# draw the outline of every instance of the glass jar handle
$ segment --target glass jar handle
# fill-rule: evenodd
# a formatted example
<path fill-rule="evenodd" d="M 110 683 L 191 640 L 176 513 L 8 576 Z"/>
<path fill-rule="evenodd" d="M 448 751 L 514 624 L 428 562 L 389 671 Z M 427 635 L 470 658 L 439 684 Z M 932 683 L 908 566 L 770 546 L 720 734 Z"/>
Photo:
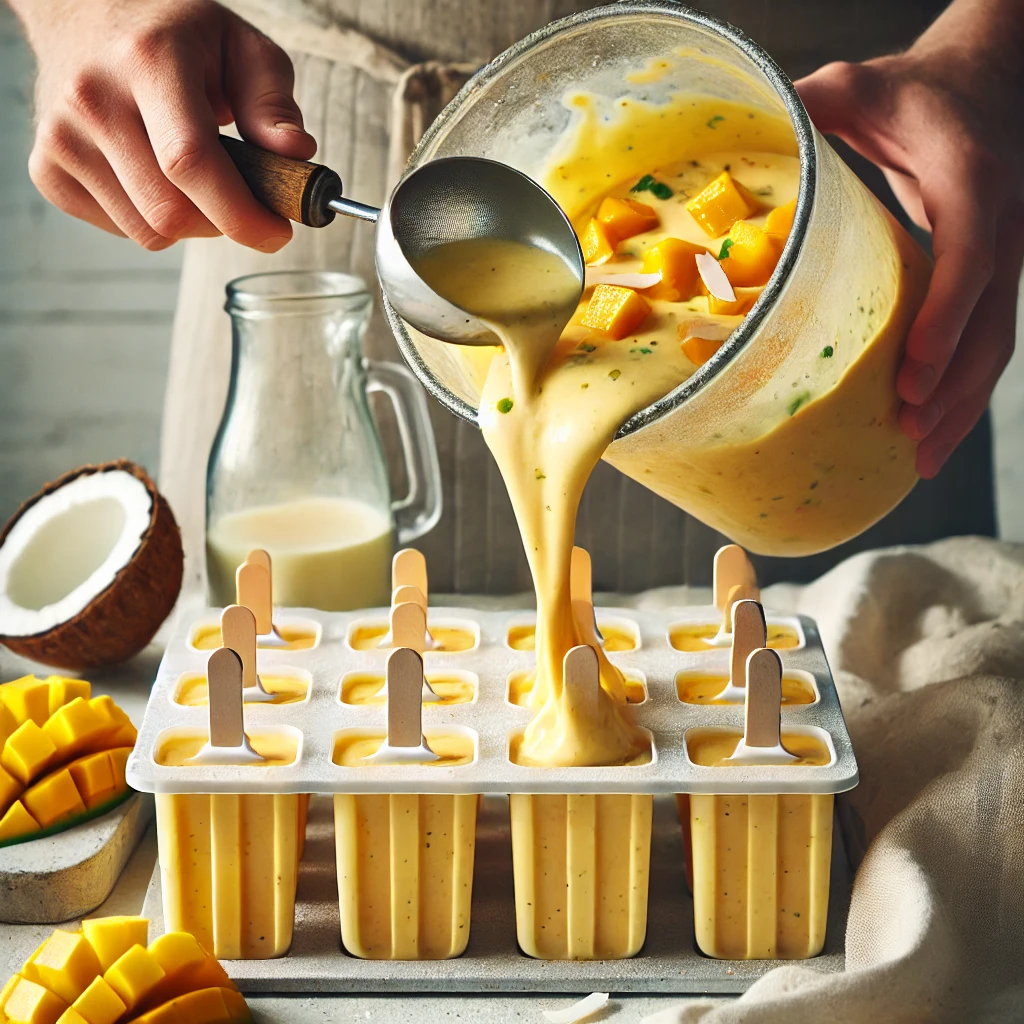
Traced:
<path fill-rule="evenodd" d="M 436 525 L 442 514 L 443 502 L 439 462 L 425 395 L 420 384 L 406 367 L 397 363 L 367 361 L 367 392 L 382 392 L 392 404 L 402 445 L 409 490 L 404 498 L 392 502 L 392 512 L 395 520 L 398 545 L 405 545 L 425 534 Z"/>

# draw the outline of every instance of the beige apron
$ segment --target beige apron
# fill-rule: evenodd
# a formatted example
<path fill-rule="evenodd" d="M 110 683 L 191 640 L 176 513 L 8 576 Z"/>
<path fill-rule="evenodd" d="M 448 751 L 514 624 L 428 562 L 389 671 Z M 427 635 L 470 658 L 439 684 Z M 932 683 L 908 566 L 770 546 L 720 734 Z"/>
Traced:
<path fill-rule="evenodd" d="M 379 206 L 423 130 L 478 65 L 548 20 L 599 4 L 558 0 L 233 0 L 228 4 L 286 48 L 295 62 L 296 94 L 307 128 L 321 144 L 317 159 L 340 172 L 348 196 Z M 187 583 L 198 588 L 204 581 L 205 474 L 207 458 L 224 403 L 230 366 L 230 324 L 223 308 L 225 283 L 238 276 L 262 271 L 319 268 L 348 271 L 374 283 L 371 226 L 340 217 L 325 230 L 296 227 L 294 240 L 279 253 L 265 256 L 220 238 L 187 243 L 174 329 L 163 428 L 160 481 L 182 527 L 188 560 Z M 418 543 L 431 565 L 432 587 L 439 591 L 500 592 L 529 589 L 530 577 L 504 486 L 478 431 L 430 402 L 444 482 L 445 513 L 439 525 Z M 719 535 L 602 463 L 588 486 L 579 516 L 578 540 L 592 552 L 596 587 L 628 592 L 666 584 L 706 584 Z M 738 24 L 774 54 L 794 77 L 829 59 L 859 59 L 909 42 L 942 4 L 867 0 L 841 5 L 802 0 L 739 0 L 701 5 Z M 994 532 L 990 498 L 965 506 L 962 494 L 991 495 L 991 461 L 987 433 L 960 460 L 968 477 L 949 472 L 935 484 L 920 488 L 893 516 L 840 552 L 887 542 L 928 540 L 949 533 Z M 838 559 L 834 553 L 807 560 L 762 560 L 764 579 L 811 578 Z M 395 343 L 379 310 L 366 340 L 366 354 L 373 359 L 400 359 Z"/>

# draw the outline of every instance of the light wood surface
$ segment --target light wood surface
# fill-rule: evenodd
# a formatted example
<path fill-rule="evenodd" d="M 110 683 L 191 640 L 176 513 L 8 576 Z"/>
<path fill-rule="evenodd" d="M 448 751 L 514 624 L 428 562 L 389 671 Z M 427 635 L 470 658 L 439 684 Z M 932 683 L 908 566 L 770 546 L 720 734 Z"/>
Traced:
<path fill-rule="evenodd" d="M 238 604 L 248 607 L 255 617 L 257 634 L 266 635 L 272 631 L 272 601 L 271 576 L 266 566 L 259 563 L 246 561 L 236 569 L 236 600 Z"/>
<path fill-rule="evenodd" d="M 767 637 L 766 623 L 763 608 L 757 600 L 741 600 L 734 604 L 732 613 L 733 637 L 730 662 L 730 682 L 732 686 L 743 688 L 746 683 L 746 666 L 749 655 L 755 651 L 766 647 Z"/>
<path fill-rule="evenodd" d="M 234 651 L 222 646 L 211 654 L 207 663 L 209 730 L 209 741 L 212 746 L 225 747 L 237 747 L 242 745 L 244 737 L 242 682 L 242 661 Z"/>
<path fill-rule="evenodd" d="M 408 601 L 393 606 L 390 613 L 390 624 L 393 647 L 398 648 L 409 648 L 420 654 L 425 650 L 426 618 L 424 607 L 416 601 Z"/>
<path fill-rule="evenodd" d="M 224 609 L 221 615 L 221 626 L 222 646 L 232 650 L 240 657 L 243 673 L 243 688 L 258 686 L 258 679 L 256 665 L 257 640 L 256 619 L 251 609 L 242 605 L 232 605 Z"/>
<path fill-rule="evenodd" d="M 781 688 L 782 667 L 781 660 L 776 652 L 766 648 L 751 652 L 746 662 L 746 694 L 744 739 L 748 747 L 777 747 L 780 742 Z"/>
<path fill-rule="evenodd" d="M 422 709 L 421 705 L 423 678 L 422 660 L 418 652 L 408 647 L 399 647 L 388 656 L 386 668 L 388 744 L 393 747 L 419 747 L 422 736 Z"/>

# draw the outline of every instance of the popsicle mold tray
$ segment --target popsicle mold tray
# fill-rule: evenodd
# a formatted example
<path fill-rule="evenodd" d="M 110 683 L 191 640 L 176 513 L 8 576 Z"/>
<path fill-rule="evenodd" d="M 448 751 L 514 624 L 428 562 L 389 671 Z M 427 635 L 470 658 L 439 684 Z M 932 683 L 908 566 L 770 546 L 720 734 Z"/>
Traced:
<path fill-rule="evenodd" d="M 509 757 L 510 740 L 527 725 L 534 711 L 510 702 L 510 681 L 534 666 L 534 651 L 512 648 L 508 636 L 533 624 L 533 613 L 431 607 L 427 623 L 436 636 L 447 627 L 468 632 L 473 644 L 465 651 L 428 651 L 424 657 L 425 675 L 455 681 L 468 701 L 423 705 L 423 728 L 428 744 L 434 733 L 458 734 L 472 742 L 473 760 L 451 768 L 414 765 L 347 767 L 335 763 L 334 751 L 346 733 L 383 735 L 387 723 L 384 703 L 347 703 L 354 684 L 383 680 L 387 650 L 354 648 L 353 638 L 387 626 L 386 608 L 339 614 L 286 608 L 275 611 L 275 625 L 287 636 L 292 627 L 310 630 L 314 642 L 306 649 L 258 649 L 257 664 L 261 676 L 289 679 L 299 697 L 288 703 L 245 703 L 244 720 L 249 736 L 276 734 L 294 743 L 295 759 L 287 765 L 260 768 L 198 765 L 174 767 L 157 763 L 163 744 L 181 733 L 206 735 L 206 704 L 183 705 L 181 695 L 204 676 L 209 651 L 196 648 L 196 638 L 219 626 L 219 610 L 203 609 L 181 620 L 161 663 L 127 774 L 129 784 L 139 791 L 162 793 L 702 793 L 731 794 L 840 793 L 858 784 L 857 766 L 826 657 L 813 619 L 766 612 L 769 632 L 787 631 L 796 645 L 779 649 L 785 678 L 814 698 L 810 703 L 783 703 L 781 732 L 812 734 L 826 745 L 831 759 L 823 766 L 702 767 L 687 755 L 687 735 L 691 730 L 722 729 L 742 733 L 744 706 L 686 703 L 680 697 L 676 681 L 728 676 L 730 649 L 678 650 L 669 637 L 721 621 L 719 611 L 709 606 L 650 613 L 627 609 L 599 608 L 598 627 L 633 643 L 633 650 L 609 651 L 609 657 L 633 683 L 636 721 L 652 734 L 651 762 L 627 767 L 544 769 L 516 765 Z"/>

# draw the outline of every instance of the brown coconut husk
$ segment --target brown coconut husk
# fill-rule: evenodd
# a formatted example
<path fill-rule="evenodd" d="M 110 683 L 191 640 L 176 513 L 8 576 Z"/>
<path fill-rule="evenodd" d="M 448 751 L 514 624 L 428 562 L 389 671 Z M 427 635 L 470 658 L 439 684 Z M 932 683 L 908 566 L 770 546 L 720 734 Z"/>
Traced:
<path fill-rule="evenodd" d="M 135 463 L 123 459 L 96 465 L 85 465 L 54 480 L 22 504 L 0 533 L 0 547 L 17 521 L 37 502 L 84 474 L 124 471 L 138 479 L 151 495 L 150 523 L 132 559 L 115 575 L 110 584 L 75 617 L 39 634 L 14 637 L 0 635 L 0 643 L 15 653 L 53 667 L 75 671 L 91 670 L 125 662 L 146 647 L 173 608 L 182 585 L 184 559 L 180 531 L 169 505 L 146 472 Z"/>

